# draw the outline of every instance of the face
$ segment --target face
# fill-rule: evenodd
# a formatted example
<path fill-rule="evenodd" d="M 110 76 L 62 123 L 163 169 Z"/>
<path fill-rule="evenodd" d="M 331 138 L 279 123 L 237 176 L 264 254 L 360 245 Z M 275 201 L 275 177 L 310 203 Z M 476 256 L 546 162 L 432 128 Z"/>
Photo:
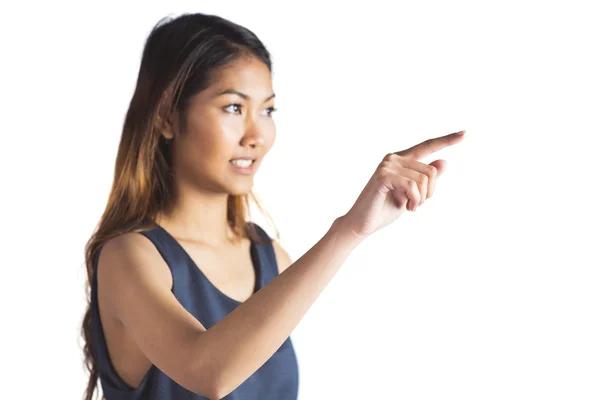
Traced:
<path fill-rule="evenodd" d="M 173 144 L 173 160 L 177 178 L 185 180 L 195 186 L 201 186 L 203 190 L 237 195 L 246 194 L 252 189 L 254 175 L 262 160 L 273 144 L 276 134 L 272 113 L 275 107 L 271 75 L 266 65 L 257 59 L 243 58 L 219 71 L 212 85 L 192 98 L 187 111 L 186 125 L 181 133 L 176 135 Z M 232 163 L 232 159 L 249 157 L 255 160 L 250 167 L 250 173 L 246 173 Z"/>

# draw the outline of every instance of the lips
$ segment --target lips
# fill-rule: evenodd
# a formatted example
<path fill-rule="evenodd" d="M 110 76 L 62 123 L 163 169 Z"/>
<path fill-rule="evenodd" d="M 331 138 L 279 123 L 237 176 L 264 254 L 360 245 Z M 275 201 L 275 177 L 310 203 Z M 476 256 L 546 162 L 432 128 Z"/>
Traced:
<path fill-rule="evenodd" d="M 250 165 L 254 164 L 256 160 L 254 159 L 246 159 L 243 158 L 239 159 L 233 159 L 228 162 L 233 163 L 233 161 L 239 160 L 248 161 L 248 160 L 251 161 Z"/>
<path fill-rule="evenodd" d="M 235 171 L 242 174 L 249 175 L 253 174 L 254 172 L 254 168 L 255 160 L 251 160 L 253 161 L 246 167 L 239 166 L 234 163 L 235 162 L 230 161 L 230 164 L 234 171 Z"/>

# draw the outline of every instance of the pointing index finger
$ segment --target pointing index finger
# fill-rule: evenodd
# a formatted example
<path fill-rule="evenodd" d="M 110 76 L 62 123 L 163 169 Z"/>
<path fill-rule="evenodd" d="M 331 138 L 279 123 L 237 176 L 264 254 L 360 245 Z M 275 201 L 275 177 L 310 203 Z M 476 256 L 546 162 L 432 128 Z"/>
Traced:
<path fill-rule="evenodd" d="M 464 136 L 465 130 L 435 138 L 432 138 L 407 149 L 395 153 L 404 156 L 408 156 L 415 159 L 420 159 L 449 146 L 459 142 Z"/>

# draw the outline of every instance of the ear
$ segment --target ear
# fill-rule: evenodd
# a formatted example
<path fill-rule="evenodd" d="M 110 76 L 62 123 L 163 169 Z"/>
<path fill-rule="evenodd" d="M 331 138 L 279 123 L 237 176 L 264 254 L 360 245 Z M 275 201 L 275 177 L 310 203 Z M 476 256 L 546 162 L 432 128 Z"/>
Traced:
<path fill-rule="evenodd" d="M 164 128 L 161 131 L 161 135 L 167 140 L 172 140 L 174 137 L 174 132 L 172 129 Z"/>
<path fill-rule="evenodd" d="M 175 136 L 177 129 L 178 124 L 174 123 L 177 119 L 177 115 L 173 115 L 168 119 L 164 120 L 160 127 L 161 135 L 167 140 L 172 140 Z"/>

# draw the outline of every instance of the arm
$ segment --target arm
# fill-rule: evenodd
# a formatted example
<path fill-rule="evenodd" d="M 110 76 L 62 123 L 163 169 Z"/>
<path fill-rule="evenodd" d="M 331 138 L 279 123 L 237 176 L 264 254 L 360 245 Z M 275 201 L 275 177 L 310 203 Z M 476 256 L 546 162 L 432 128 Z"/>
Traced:
<path fill-rule="evenodd" d="M 216 352 L 213 357 L 218 360 L 219 368 L 218 395 L 222 397 L 230 393 L 266 362 L 288 337 L 314 302 L 337 272 L 348 256 L 362 240 L 351 236 L 349 231 L 342 226 L 342 221 L 338 218 L 323 237 L 306 253 L 287 267 L 283 264 L 282 272 L 253 296 L 216 324 L 204 334 L 206 341 L 214 339 L 214 343 L 222 343 L 211 348 Z M 217 350 L 222 346 L 227 352 Z"/>
<path fill-rule="evenodd" d="M 351 252 L 362 239 L 354 237 L 342 225 L 342 220 L 338 218 L 323 237 L 306 253 L 245 302 L 213 326 L 207 330 L 177 302 L 170 290 L 170 278 L 165 279 L 165 264 L 156 251 L 142 235 L 134 234 L 137 245 L 111 252 L 109 247 L 106 257 L 108 284 L 114 286 L 111 298 L 114 311 L 149 360 L 174 380 L 189 390 L 214 399 L 219 399 L 230 393 L 266 362 L 283 343 L 336 273 Z M 141 246 L 142 241 L 148 242 Z"/>

